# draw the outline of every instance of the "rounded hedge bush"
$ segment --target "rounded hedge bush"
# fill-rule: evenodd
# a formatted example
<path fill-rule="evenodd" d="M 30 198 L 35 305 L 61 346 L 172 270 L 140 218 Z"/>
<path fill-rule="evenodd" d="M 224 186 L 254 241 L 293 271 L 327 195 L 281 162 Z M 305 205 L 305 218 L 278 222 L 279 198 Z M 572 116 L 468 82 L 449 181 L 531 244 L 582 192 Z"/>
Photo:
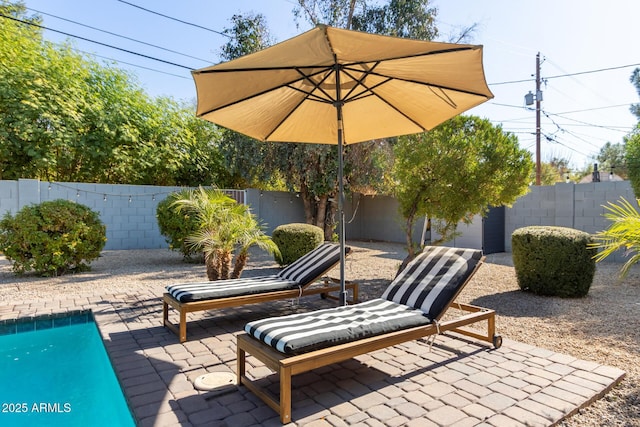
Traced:
<path fill-rule="evenodd" d="M 182 254 L 185 260 L 203 261 L 202 252 L 196 249 L 191 245 L 186 244 L 186 238 L 194 233 L 198 230 L 199 226 L 197 219 L 186 210 L 177 214 L 175 207 L 171 205 L 177 200 L 189 197 L 189 190 L 185 190 L 169 194 L 164 200 L 159 202 L 156 211 L 156 216 L 160 233 L 163 235 L 171 250 L 178 251 Z"/>
<path fill-rule="evenodd" d="M 302 223 L 292 223 L 281 225 L 275 228 L 272 234 L 272 239 L 276 244 L 280 251 L 280 258 L 276 253 L 275 260 L 281 265 L 286 265 L 290 264 L 317 247 L 324 241 L 324 233 L 321 228 L 310 224 Z"/>
<path fill-rule="evenodd" d="M 88 207 L 74 202 L 60 199 L 22 207 L 14 216 L 6 214 L 0 222 L 0 250 L 13 264 L 13 271 L 18 275 L 32 270 L 43 276 L 61 275 L 67 272 L 88 270 L 90 261 L 98 258 L 106 242 L 106 228 L 100 220 L 99 215 Z"/>
<path fill-rule="evenodd" d="M 595 273 L 595 261 L 593 257 L 598 250 L 587 247 L 593 240 L 590 234 L 570 228 L 551 226 L 530 226 L 515 230 L 512 235 L 512 253 L 515 270 L 519 286 L 523 290 L 541 295 L 565 297 L 581 297 L 587 295 Z"/>

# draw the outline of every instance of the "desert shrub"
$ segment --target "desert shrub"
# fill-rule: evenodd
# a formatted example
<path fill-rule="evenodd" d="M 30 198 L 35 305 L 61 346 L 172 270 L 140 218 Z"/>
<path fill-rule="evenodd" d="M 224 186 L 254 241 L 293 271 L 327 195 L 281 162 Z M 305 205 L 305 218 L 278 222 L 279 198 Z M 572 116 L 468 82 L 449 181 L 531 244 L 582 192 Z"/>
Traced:
<path fill-rule="evenodd" d="M 0 250 L 12 264 L 13 270 L 17 275 L 33 270 L 42 276 L 59 275 L 72 271 L 81 271 L 89 269 L 89 262 L 99 257 L 106 241 L 106 228 L 100 220 L 98 214 L 86 206 L 62 199 L 25 206 L 14 215 L 6 214 L 0 222 Z"/>
<path fill-rule="evenodd" d="M 515 230 L 512 235 L 512 252 L 514 265 L 518 283 L 521 289 L 540 295 L 567 297 L 581 297 L 587 295 L 595 273 L 595 261 L 593 257 L 597 250 L 587 246 L 593 242 L 591 234 L 570 228 L 550 226 L 530 226 Z"/>
<path fill-rule="evenodd" d="M 272 239 L 278 247 L 280 252 L 280 257 L 276 252 L 275 259 L 280 265 L 286 265 L 290 264 L 317 247 L 324 241 L 324 233 L 322 228 L 310 224 L 300 223 L 282 224 L 275 228 L 272 234 Z"/>
<path fill-rule="evenodd" d="M 194 234 L 199 228 L 199 223 L 196 216 L 191 212 L 184 210 L 179 213 L 174 204 L 178 200 L 183 199 L 189 196 L 190 192 L 189 189 L 184 191 L 176 192 L 170 194 L 163 200 L 159 202 L 156 211 L 156 216 L 158 223 L 160 233 L 163 235 L 171 250 L 180 252 L 186 260 L 195 260 L 199 262 L 203 260 L 202 252 L 186 241 L 187 237 Z"/>

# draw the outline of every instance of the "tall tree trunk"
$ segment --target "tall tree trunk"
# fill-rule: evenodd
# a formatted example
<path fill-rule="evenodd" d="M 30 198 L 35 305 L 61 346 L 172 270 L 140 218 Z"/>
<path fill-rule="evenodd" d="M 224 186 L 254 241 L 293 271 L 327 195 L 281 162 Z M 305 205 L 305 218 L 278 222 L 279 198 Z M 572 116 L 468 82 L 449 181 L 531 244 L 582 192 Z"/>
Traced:
<path fill-rule="evenodd" d="M 218 266 L 219 258 L 214 254 L 210 254 L 209 256 L 205 256 L 206 273 L 209 280 L 211 281 L 220 280 L 220 272 Z"/>
<path fill-rule="evenodd" d="M 240 276 L 243 270 L 246 265 L 248 258 L 248 253 L 246 252 L 240 252 L 236 257 L 235 263 L 234 264 L 234 268 L 232 273 L 231 278 L 235 279 L 240 278 Z"/>
<path fill-rule="evenodd" d="M 416 197 L 406 217 L 406 239 L 408 255 L 408 258 L 413 259 L 415 256 L 415 248 L 413 240 L 413 229 L 415 218 L 418 208 L 418 201 Z"/>
<path fill-rule="evenodd" d="M 230 274 L 231 270 L 232 254 L 230 251 L 225 250 L 221 251 L 220 258 L 220 275 L 222 279 L 229 279 Z"/>
<path fill-rule="evenodd" d="M 354 13 L 356 2 L 356 0 L 351 0 L 349 6 L 348 17 L 346 25 L 346 29 L 352 30 L 352 21 Z"/>
<path fill-rule="evenodd" d="M 327 201 L 328 209 L 325 215 L 324 227 L 325 241 L 332 241 L 334 232 L 337 232 L 336 227 L 339 221 L 339 217 L 336 221 L 336 215 L 338 206 L 337 202 L 333 202 Z"/>
<path fill-rule="evenodd" d="M 305 216 L 305 222 L 308 224 L 314 224 L 314 216 L 315 212 L 314 205 L 314 201 L 311 194 L 309 193 L 308 188 L 303 181 L 300 186 L 302 191 L 300 191 L 303 201 Z"/>
<path fill-rule="evenodd" d="M 327 205 L 328 195 L 324 195 L 319 197 L 316 203 L 316 213 L 314 226 L 315 225 L 323 229 L 324 229 L 326 211 Z"/>

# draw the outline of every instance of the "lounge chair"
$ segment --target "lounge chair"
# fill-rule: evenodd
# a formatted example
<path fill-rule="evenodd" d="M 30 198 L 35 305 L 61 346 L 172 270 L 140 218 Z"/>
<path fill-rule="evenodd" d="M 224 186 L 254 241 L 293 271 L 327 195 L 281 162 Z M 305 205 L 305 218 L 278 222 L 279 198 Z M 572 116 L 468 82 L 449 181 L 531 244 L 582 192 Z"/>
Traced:
<path fill-rule="evenodd" d="M 289 265 L 277 274 L 256 277 L 192 283 L 183 283 L 167 286 L 163 298 L 163 324 L 178 335 L 180 342 L 187 341 L 187 313 L 199 311 L 231 307 L 290 298 L 297 298 L 308 295 L 319 294 L 324 298 L 338 299 L 328 293 L 340 291 L 340 286 L 328 279 L 324 280 L 321 284 L 313 284 L 340 261 L 340 245 L 324 243 Z M 169 305 L 179 312 L 179 326 L 174 325 L 169 319 Z M 358 300 L 358 288 L 356 283 L 347 283 L 346 288 L 352 290 L 353 302 Z M 348 246 L 344 252 L 350 252 Z"/>
<path fill-rule="evenodd" d="M 453 331 L 491 343 L 497 348 L 503 343 L 499 335 L 495 335 L 495 311 L 466 304 L 453 303 L 456 297 L 484 260 L 481 251 L 476 250 L 439 247 L 428 247 L 397 276 L 379 298 L 353 305 L 254 321 L 245 325 L 245 332 L 237 337 L 237 374 L 238 384 L 243 384 L 280 414 L 281 422 L 286 423 L 291 421 L 291 379 L 294 375 L 352 358 L 356 356 L 412 340 L 449 331 Z M 246 375 L 246 357 L 249 353 L 279 375 L 280 385 L 280 397 L 274 397 Z M 460 327 L 487 320 L 487 335 Z M 442 321 L 443 315 L 451 305 L 465 312 L 459 317 Z"/>

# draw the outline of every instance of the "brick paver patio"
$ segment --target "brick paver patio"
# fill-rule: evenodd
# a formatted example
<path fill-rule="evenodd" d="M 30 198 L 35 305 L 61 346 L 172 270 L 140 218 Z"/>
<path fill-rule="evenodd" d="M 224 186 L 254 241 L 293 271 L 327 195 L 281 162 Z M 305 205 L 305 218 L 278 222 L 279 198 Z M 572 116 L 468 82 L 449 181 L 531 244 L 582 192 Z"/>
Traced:
<path fill-rule="evenodd" d="M 484 344 L 452 336 L 440 336 L 432 347 L 424 340 L 410 342 L 294 377 L 293 386 L 293 425 L 314 427 L 351 425 L 374 426 L 552 426 L 603 395 L 624 377 L 623 371 L 510 340 L 506 336 L 501 349 L 492 349 Z M 192 384 L 197 377 L 208 372 L 236 372 L 235 336 L 249 320 L 288 313 L 294 310 L 309 310 L 331 306 L 333 302 L 310 296 L 297 302 L 283 301 L 189 315 L 189 340 L 181 345 L 173 333 L 162 327 L 160 295 L 139 293 L 133 288 L 129 294 L 105 295 L 79 299 L 68 299 L 0 307 L 0 319 L 32 316 L 75 309 L 91 309 L 101 330 L 110 356 L 127 398 L 140 426 L 263 426 L 280 425 L 278 415 L 244 387 L 231 386 L 217 392 L 197 391 Z M 276 380 L 265 367 L 250 357 L 249 373 L 268 382 Z"/>

